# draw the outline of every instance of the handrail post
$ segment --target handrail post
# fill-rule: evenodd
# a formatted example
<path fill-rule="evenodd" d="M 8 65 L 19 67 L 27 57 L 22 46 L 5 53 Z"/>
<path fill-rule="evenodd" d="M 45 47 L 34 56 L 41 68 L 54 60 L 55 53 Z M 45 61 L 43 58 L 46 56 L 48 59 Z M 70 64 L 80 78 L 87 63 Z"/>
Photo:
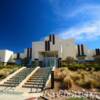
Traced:
<path fill-rule="evenodd" d="M 54 71 L 51 71 L 51 89 L 55 88 L 54 87 Z"/>

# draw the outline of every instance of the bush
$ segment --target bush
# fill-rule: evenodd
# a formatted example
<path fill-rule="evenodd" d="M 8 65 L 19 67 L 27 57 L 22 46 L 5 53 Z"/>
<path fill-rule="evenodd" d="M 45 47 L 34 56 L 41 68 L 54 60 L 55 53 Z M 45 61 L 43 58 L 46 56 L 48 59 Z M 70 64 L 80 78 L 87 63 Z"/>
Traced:
<path fill-rule="evenodd" d="M 4 79 L 6 76 L 7 75 L 1 74 L 0 75 L 0 79 Z"/>
<path fill-rule="evenodd" d="M 100 69 L 100 65 L 96 63 L 92 64 L 86 64 L 86 69 L 87 67 L 89 71 L 95 69 L 93 70 L 99 71 Z"/>
<path fill-rule="evenodd" d="M 91 82 L 92 88 L 100 88 L 100 83 L 97 81 L 93 79 L 89 82 Z"/>
<path fill-rule="evenodd" d="M 86 68 L 84 64 L 74 64 L 68 67 L 70 70 L 75 70 L 73 71 L 80 69 L 85 69 Z"/>
<path fill-rule="evenodd" d="M 91 87 L 91 82 L 90 81 L 86 81 L 82 79 L 76 81 L 77 85 L 78 85 L 84 88 L 90 89 Z"/>
<path fill-rule="evenodd" d="M 98 71 L 100 70 L 100 65 L 96 65 L 98 66 L 94 66 L 95 70 Z"/>
<path fill-rule="evenodd" d="M 81 79 L 81 75 L 79 74 L 72 74 L 71 77 L 73 81 L 75 81 Z"/>
<path fill-rule="evenodd" d="M 6 77 L 10 74 L 16 71 L 19 67 L 20 66 L 12 65 L 5 65 L 7 66 L 3 66 L 1 70 L 0 68 L 0 79 L 2 79 Z"/>
<path fill-rule="evenodd" d="M 58 80 L 63 81 L 64 77 L 64 74 L 58 69 L 54 72 L 55 80 Z"/>
<path fill-rule="evenodd" d="M 70 77 L 66 76 L 63 81 L 64 83 L 64 88 L 66 89 L 70 89 L 72 86 L 72 79 Z"/>
<path fill-rule="evenodd" d="M 62 61 L 61 63 L 61 67 L 67 67 L 69 65 L 65 62 L 67 61 Z"/>
<path fill-rule="evenodd" d="M 70 57 L 67 57 L 65 61 L 66 61 L 66 63 L 70 66 L 71 63 L 72 65 L 75 61 L 74 58 L 69 56 Z"/>
<path fill-rule="evenodd" d="M 61 83 L 60 88 L 64 88 L 67 89 L 71 88 L 74 83 L 75 85 L 83 88 L 89 89 L 93 88 L 100 89 L 100 71 L 86 71 L 82 69 L 83 70 L 77 71 L 71 71 L 64 67 L 65 68 L 60 68 L 55 70 L 54 73 L 55 79 L 57 79 L 60 83 L 60 85 Z"/>

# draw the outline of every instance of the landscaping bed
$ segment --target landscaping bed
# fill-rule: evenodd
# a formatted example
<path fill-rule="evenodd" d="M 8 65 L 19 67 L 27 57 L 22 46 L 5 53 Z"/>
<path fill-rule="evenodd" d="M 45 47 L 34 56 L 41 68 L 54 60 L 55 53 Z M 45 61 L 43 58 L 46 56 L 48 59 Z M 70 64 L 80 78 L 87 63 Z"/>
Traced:
<path fill-rule="evenodd" d="M 14 72 L 20 68 L 19 66 L 15 65 L 9 65 L 3 66 L 4 65 L 0 66 L 0 80 L 4 79 L 5 78 L 10 74 Z"/>

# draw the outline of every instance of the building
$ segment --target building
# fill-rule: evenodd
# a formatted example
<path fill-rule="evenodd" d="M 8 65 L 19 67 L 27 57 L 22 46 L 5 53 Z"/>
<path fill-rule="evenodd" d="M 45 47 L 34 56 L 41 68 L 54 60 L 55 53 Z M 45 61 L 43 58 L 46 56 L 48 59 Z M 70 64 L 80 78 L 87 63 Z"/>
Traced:
<path fill-rule="evenodd" d="M 58 66 L 59 61 L 62 59 L 62 60 L 67 59 L 65 58 L 69 56 L 75 58 L 76 58 L 76 50 L 77 52 L 75 45 L 75 40 L 73 39 L 69 39 L 65 40 L 61 39 L 60 38 L 55 36 L 56 35 L 50 35 L 50 36 L 45 38 L 44 41 L 33 42 L 32 45 L 32 61 L 37 60 L 41 62 L 43 66 L 49 66 L 51 63 L 52 67 L 54 65 Z"/>
<path fill-rule="evenodd" d="M 8 61 L 9 63 L 12 62 L 10 63 L 14 62 L 14 55 L 13 51 L 7 50 L 0 50 L 0 62 L 4 64 L 5 65 L 6 65 Z"/>
<path fill-rule="evenodd" d="M 23 53 L 13 53 L 12 51 L 6 50 L 1 50 L 0 52 L 0 56 L 1 62 L 2 62 L 6 63 L 10 61 L 12 62 L 13 60 L 13 63 L 15 58 L 18 65 L 19 64 L 20 64 L 23 59 L 27 60 L 27 64 L 32 64 L 30 63 L 34 62 L 38 63 L 41 66 L 58 66 L 59 68 L 61 60 L 65 60 L 67 57 L 71 57 L 78 61 L 79 62 L 90 61 L 94 61 L 94 59 L 100 57 L 100 49 L 90 50 L 86 45 L 82 44 L 77 44 L 75 43 L 75 39 L 72 38 L 68 39 L 62 39 L 57 36 L 56 37 L 53 33 L 53 35 L 49 35 L 48 37 L 45 37 L 43 41 L 38 41 L 32 42 L 32 48 L 26 48 Z M 11 59 L 12 57 L 12 61 Z"/>
<path fill-rule="evenodd" d="M 75 39 L 71 38 L 72 39 L 65 39 L 65 40 L 58 37 L 54 35 L 50 35 L 50 36 L 45 38 L 44 41 L 32 42 L 32 61 L 37 61 L 41 62 L 42 66 L 51 66 L 49 65 L 54 66 L 54 65 L 57 66 L 61 66 L 59 65 L 61 60 L 65 60 L 67 57 L 71 57 L 81 62 L 81 61 L 90 60 L 94 60 L 93 55 L 95 55 L 95 51 L 93 50 L 88 49 L 85 45 L 81 44 L 77 44 L 75 43 Z"/>

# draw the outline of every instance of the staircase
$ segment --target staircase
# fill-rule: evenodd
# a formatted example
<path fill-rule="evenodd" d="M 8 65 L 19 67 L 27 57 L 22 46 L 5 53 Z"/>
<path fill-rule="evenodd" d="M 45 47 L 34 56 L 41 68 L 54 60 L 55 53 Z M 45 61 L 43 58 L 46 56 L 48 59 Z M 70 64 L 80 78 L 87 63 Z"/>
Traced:
<path fill-rule="evenodd" d="M 15 87 L 19 85 L 30 73 L 35 69 L 33 68 L 25 68 L 10 78 L 5 82 L 2 84 L 0 84 L 0 86 L 9 87 Z"/>
<path fill-rule="evenodd" d="M 22 87 L 25 88 L 30 88 L 31 89 L 30 92 L 33 92 L 33 89 L 35 89 L 34 93 L 35 92 L 41 92 L 44 88 L 49 75 L 51 71 L 51 68 L 49 67 L 45 67 L 47 68 L 40 68 L 27 80 Z"/>

